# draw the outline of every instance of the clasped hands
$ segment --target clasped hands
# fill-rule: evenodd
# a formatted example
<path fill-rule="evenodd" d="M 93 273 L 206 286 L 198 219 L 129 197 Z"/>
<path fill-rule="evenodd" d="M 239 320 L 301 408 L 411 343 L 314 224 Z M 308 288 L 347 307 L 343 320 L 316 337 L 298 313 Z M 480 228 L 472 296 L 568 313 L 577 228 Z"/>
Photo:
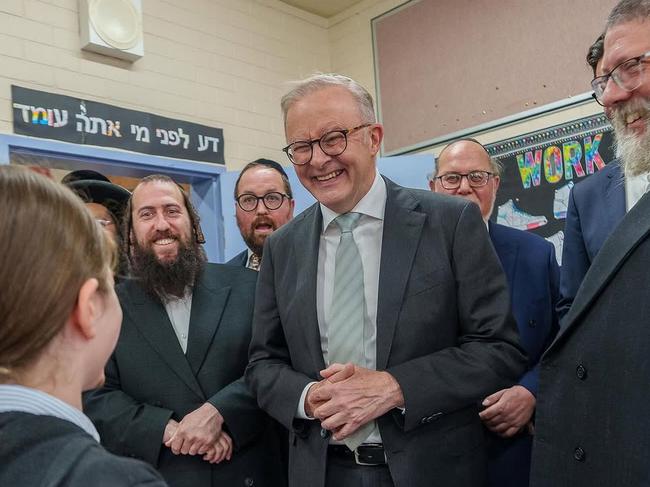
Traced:
<path fill-rule="evenodd" d="M 355 432 L 358 428 L 384 414 L 394 408 L 404 406 L 404 398 L 400 387 L 395 378 L 387 372 L 368 369 L 351 364 L 341 364 L 335 363 L 319 373 L 324 379 L 310 387 L 305 398 L 305 411 L 308 416 L 320 420 L 322 428 L 332 431 L 334 439 L 341 441 Z"/>
<path fill-rule="evenodd" d="M 507 438 L 511 437 L 518 433 L 522 428 L 527 427 L 529 432 L 533 433 L 532 416 L 535 409 L 536 400 L 534 395 L 524 387 L 520 385 L 516 385 L 509 388 L 500 390 L 485 398 L 482 404 L 486 408 L 478 414 L 486 427 L 491 431 L 502 437 Z"/>
<path fill-rule="evenodd" d="M 230 460 L 233 448 L 233 442 L 229 435 L 222 429 L 224 420 L 218 410 L 211 403 L 206 403 L 185 416 L 180 422 L 170 419 L 165 428 L 162 441 L 165 446 L 169 447 L 175 455 L 202 455 L 203 459 L 210 463 L 219 463 L 225 460 Z"/>

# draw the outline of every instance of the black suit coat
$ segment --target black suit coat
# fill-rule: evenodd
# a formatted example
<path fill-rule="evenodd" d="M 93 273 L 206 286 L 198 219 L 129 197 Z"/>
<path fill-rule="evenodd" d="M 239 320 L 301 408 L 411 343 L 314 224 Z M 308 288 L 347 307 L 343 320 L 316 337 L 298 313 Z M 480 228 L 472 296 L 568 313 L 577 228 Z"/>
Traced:
<path fill-rule="evenodd" d="M 0 486 L 80 487 L 163 487 L 167 485 L 151 466 L 136 460 L 119 457 L 108 452 L 87 433 L 75 424 L 57 417 L 17 412 L 2 412 L 0 416 Z"/>
<path fill-rule="evenodd" d="M 542 358 L 531 482 L 533 487 L 636 487 L 650 485 L 650 467 L 647 454 L 650 449 L 650 418 L 648 414 L 650 366 L 650 197 L 646 194 L 628 213 L 597 254 L 578 292 L 561 331 Z"/>
<path fill-rule="evenodd" d="M 85 410 L 97 427 L 104 445 L 114 453 L 140 458 L 157 467 L 171 486 L 207 487 L 248 485 L 252 481 L 256 487 L 283 485 L 284 477 L 278 455 L 277 439 L 264 434 L 268 429 L 269 417 L 260 410 L 245 384 L 242 376 L 247 362 L 247 352 L 250 339 L 256 272 L 227 265 L 208 264 L 193 291 L 187 353 L 183 353 L 164 306 L 145 293 L 135 280 L 125 282 L 117 288 L 124 315 L 122 327 L 116 348 L 106 367 L 106 382 L 104 387 L 86 397 Z M 215 466 L 203 461 L 199 456 L 175 455 L 161 443 L 165 426 L 171 417 L 178 421 L 207 401 L 214 405 L 224 417 L 226 429 L 233 439 L 236 450 L 231 460 Z"/>
<path fill-rule="evenodd" d="M 405 415 L 396 409 L 377 419 L 395 486 L 414 487 L 437 485 L 480 486 L 485 478 L 484 436 L 476 403 L 494 391 L 513 384 L 524 371 L 525 360 L 519 344 L 515 323 L 511 316 L 507 284 L 476 205 L 459 198 L 403 188 L 387 180 L 387 192 L 381 260 L 377 317 L 377 369 L 389 371 L 401 386 L 405 400 Z M 295 415 L 301 393 L 310 381 L 319 380 L 319 371 L 325 368 L 320 342 L 316 302 L 318 250 L 322 224 L 321 208 L 316 204 L 273 233 L 266 241 L 257 290 L 253 337 L 246 377 L 262 407 L 289 429 L 289 485 L 323 487 L 328 441 L 317 421 L 296 420 Z"/>
<path fill-rule="evenodd" d="M 247 267 L 248 261 L 248 250 L 246 249 L 235 256 L 227 262 L 225 263 L 228 265 L 233 265 L 238 266 Z"/>

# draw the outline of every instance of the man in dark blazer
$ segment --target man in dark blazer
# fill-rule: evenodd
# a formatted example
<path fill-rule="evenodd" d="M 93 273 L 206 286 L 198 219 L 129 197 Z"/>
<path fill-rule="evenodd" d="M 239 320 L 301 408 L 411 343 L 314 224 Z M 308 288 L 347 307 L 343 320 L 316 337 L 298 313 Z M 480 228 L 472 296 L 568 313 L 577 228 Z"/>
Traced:
<path fill-rule="evenodd" d="M 650 395 L 648 387 L 650 338 L 648 331 L 648 290 L 650 286 L 650 199 L 646 193 L 626 214 L 595 257 L 555 340 L 542 358 L 531 484 L 535 487 L 635 487 L 650 484 L 650 470 L 645 453 L 650 447 L 650 425 L 647 412 Z M 650 12 L 647 1 L 625 0 L 613 8 L 606 26 L 602 67 L 591 87 L 608 112 L 617 138 L 620 163 L 626 178 L 648 174 L 650 170 L 650 151 L 638 149 L 650 145 L 650 135 L 646 107 L 650 101 L 650 78 L 641 74 L 647 68 L 642 59 L 650 49 Z M 623 62 L 629 70 L 621 78 L 616 71 Z"/>
<path fill-rule="evenodd" d="M 258 408 L 243 379 L 251 333 L 251 324 L 256 273 L 240 268 L 206 263 L 202 247 L 203 238 L 196 215 L 185 193 L 168 177 L 156 175 L 143 179 L 134 191 L 127 209 L 127 233 L 130 237 L 129 254 L 134 277 L 119 286 L 118 293 L 124 316 L 118 343 L 105 371 L 106 385 L 85 397 L 85 409 L 99 430 L 103 445 L 115 453 L 145 460 L 159 470 L 171 486 L 206 487 L 233 485 L 276 487 L 285 483 L 285 475 L 278 454 L 277 438 L 267 435 L 269 418 Z"/>
<path fill-rule="evenodd" d="M 511 384 L 523 372 L 524 360 L 509 307 L 507 285 L 475 204 L 397 185 L 377 174 L 375 158 L 381 143 L 384 128 L 375 122 L 372 100 L 364 87 L 341 75 L 316 75 L 299 83 L 282 101 L 289 155 L 301 182 L 319 201 L 267 239 L 257 290 L 253 335 L 246 377 L 262 407 L 289 429 L 289 483 L 293 486 L 337 486 L 360 485 L 412 487 L 443 485 L 482 486 L 485 475 L 484 437 L 477 405 L 488 393 Z M 363 302 L 351 310 L 357 323 L 341 341 L 337 314 L 347 306 L 337 302 L 339 251 L 347 257 L 341 272 L 356 283 L 355 276 L 347 276 L 347 267 L 358 268 L 364 285 L 357 293 L 339 293 L 342 297 Z M 347 347 L 362 355 L 355 360 L 330 360 Z M 351 239 L 359 257 L 348 255 Z M 350 230 L 340 219 L 358 221 Z"/>
<path fill-rule="evenodd" d="M 258 159 L 247 164 L 240 173 L 235 184 L 234 195 L 237 224 L 242 237 L 248 248 L 235 256 L 227 264 L 247 267 L 258 272 L 262 257 L 264 240 L 273 232 L 293 218 L 294 202 L 288 176 L 280 164 L 272 160 L 266 159 Z"/>
<path fill-rule="evenodd" d="M 528 355 L 528 368 L 516 385 L 497 391 L 486 398 L 486 408 L 480 415 L 491 432 L 489 446 L 488 487 L 524 487 L 528 485 L 532 444 L 532 421 L 538 388 L 538 360 L 558 331 L 558 321 L 555 309 L 558 298 L 559 270 L 553 245 L 537 235 L 488 221 L 492 212 L 500 181 L 501 165 L 492 159 L 482 145 L 474 139 L 461 139 L 450 144 L 442 150 L 436 162 L 435 171 L 429 183 L 432 191 L 454 195 L 476 202 L 480 207 L 484 222 L 488 225 L 489 234 L 508 281 L 513 314 L 517 322 L 522 343 Z"/>

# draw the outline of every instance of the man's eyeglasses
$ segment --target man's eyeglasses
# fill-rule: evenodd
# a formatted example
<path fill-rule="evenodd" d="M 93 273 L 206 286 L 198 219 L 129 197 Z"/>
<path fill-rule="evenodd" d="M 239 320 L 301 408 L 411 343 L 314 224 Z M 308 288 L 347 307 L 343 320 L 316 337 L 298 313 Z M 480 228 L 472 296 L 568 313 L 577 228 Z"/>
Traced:
<path fill-rule="evenodd" d="M 618 87 L 628 92 L 632 91 L 639 87 L 643 81 L 644 68 L 643 64 L 647 61 L 650 56 L 650 50 L 642 55 L 623 61 L 612 69 L 609 74 L 594 78 L 591 82 L 591 86 L 594 92 L 594 97 L 599 104 L 603 106 L 603 96 L 610 78 L 615 82 Z"/>
<path fill-rule="evenodd" d="M 236 198 L 236 200 L 239 206 L 243 211 L 250 212 L 256 210 L 260 200 L 262 201 L 265 207 L 269 210 L 276 210 L 282 205 L 285 198 L 290 199 L 288 195 L 278 192 L 270 192 L 260 197 L 252 194 L 243 194 Z"/>
<path fill-rule="evenodd" d="M 457 189 L 461 186 L 462 178 L 466 177 L 470 187 L 475 188 L 485 186 L 493 173 L 486 171 L 472 171 L 468 173 L 449 173 L 436 177 L 440 182 L 443 188 L 449 190 Z"/>
<path fill-rule="evenodd" d="M 294 142 L 282 149 L 287 155 L 290 161 L 295 165 L 304 165 L 310 162 L 313 156 L 313 144 L 318 143 L 321 149 L 326 155 L 333 156 L 337 156 L 343 153 L 347 147 L 347 137 L 354 132 L 372 125 L 371 123 L 366 123 L 349 129 L 335 130 L 326 133 L 319 138 L 311 140 Z"/>

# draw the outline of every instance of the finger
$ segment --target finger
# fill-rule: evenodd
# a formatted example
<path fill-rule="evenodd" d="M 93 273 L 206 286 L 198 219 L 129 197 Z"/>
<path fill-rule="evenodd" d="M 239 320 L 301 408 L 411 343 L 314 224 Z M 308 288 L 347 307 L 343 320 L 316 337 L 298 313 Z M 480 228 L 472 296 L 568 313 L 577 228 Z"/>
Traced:
<path fill-rule="evenodd" d="M 342 370 L 345 366 L 345 364 L 335 363 L 329 366 L 325 369 L 319 372 L 321 376 L 322 377 L 326 379 L 327 378 Z"/>
<path fill-rule="evenodd" d="M 486 397 L 482 403 L 483 406 L 489 406 L 497 402 L 501 397 L 507 390 L 508 389 L 502 389 Z"/>
<path fill-rule="evenodd" d="M 328 401 L 332 396 L 333 391 L 332 384 L 330 384 L 325 381 L 323 381 L 312 388 L 308 393 L 308 400 L 313 404 Z"/>
<path fill-rule="evenodd" d="M 202 447 L 202 445 L 197 442 L 196 442 L 190 446 L 188 453 L 190 455 L 195 455 L 199 452 Z"/>
<path fill-rule="evenodd" d="M 203 457 L 203 460 L 212 463 L 212 461 L 216 452 L 214 447 L 210 447 L 206 452 Z"/>
<path fill-rule="evenodd" d="M 342 381 L 350 377 L 355 373 L 355 367 L 353 363 L 348 363 L 343 366 L 339 368 L 335 369 L 331 366 L 326 370 L 321 372 L 321 375 L 330 382 L 334 383 Z M 330 369 L 332 369 L 332 373 L 330 373 Z M 336 365 L 341 365 L 339 364 L 333 364 Z"/>
<path fill-rule="evenodd" d="M 485 409 L 479 413 L 479 417 L 484 421 L 488 421 L 492 419 L 497 418 L 502 414 L 503 408 L 501 404 L 497 403 Z"/>
<path fill-rule="evenodd" d="M 185 455 L 189 454 L 190 449 L 193 445 L 195 442 L 188 439 L 185 439 L 180 449 L 180 452 Z"/>
<path fill-rule="evenodd" d="M 226 451 L 226 455 L 225 456 L 227 460 L 230 460 L 232 456 L 233 447 L 233 443 L 231 438 L 227 435 L 226 434 L 224 440 L 227 445 Z"/>

